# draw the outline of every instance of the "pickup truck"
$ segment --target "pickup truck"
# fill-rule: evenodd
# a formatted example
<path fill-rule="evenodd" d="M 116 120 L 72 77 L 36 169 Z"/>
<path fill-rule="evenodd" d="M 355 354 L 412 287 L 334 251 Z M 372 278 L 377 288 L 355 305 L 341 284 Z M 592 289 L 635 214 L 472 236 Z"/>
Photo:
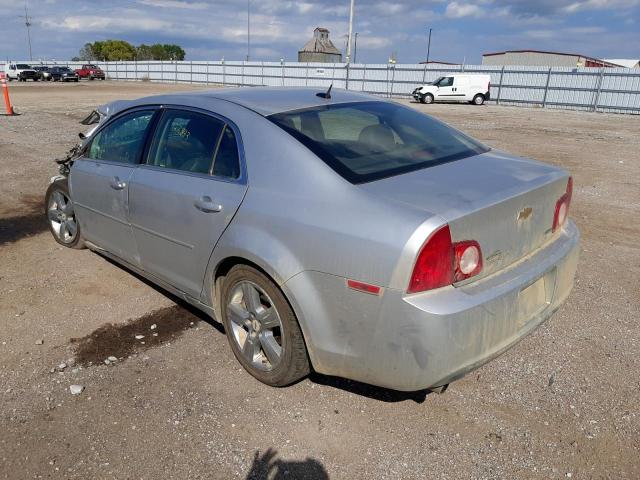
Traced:
<path fill-rule="evenodd" d="M 98 79 L 105 80 L 105 73 L 98 66 L 90 64 L 85 64 L 79 69 L 74 70 L 82 80 L 82 78 L 87 78 L 90 80 Z"/>

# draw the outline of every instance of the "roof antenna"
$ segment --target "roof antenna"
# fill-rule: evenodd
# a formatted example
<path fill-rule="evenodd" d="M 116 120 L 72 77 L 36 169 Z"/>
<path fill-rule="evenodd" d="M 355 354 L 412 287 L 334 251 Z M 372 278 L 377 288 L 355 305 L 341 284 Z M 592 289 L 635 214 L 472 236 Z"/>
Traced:
<path fill-rule="evenodd" d="M 318 97 L 326 99 L 331 99 L 331 90 L 333 85 L 331 82 L 331 84 L 326 92 L 321 92 L 316 94 Z"/>

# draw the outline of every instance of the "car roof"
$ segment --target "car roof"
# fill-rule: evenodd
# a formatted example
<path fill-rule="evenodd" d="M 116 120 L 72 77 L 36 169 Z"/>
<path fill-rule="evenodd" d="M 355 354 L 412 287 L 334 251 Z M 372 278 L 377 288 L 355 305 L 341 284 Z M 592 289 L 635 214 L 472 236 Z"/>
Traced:
<path fill-rule="evenodd" d="M 332 89 L 330 99 L 318 97 L 317 93 L 325 93 L 327 89 L 322 87 L 245 87 L 243 88 L 222 88 L 210 90 L 161 95 L 152 97 L 155 102 L 179 104 L 181 98 L 188 97 L 192 100 L 196 97 L 202 98 L 204 105 L 207 99 L 215 99 L 224 100 L 244 107 L 264 116 L 290 111 L 326 105 L 354 102 L 373 101 L 386 101 L 379 97 L 357 92 L 340 89 Z M 143 103 L 144 98 L 140 101 L 134 103 Z"/>

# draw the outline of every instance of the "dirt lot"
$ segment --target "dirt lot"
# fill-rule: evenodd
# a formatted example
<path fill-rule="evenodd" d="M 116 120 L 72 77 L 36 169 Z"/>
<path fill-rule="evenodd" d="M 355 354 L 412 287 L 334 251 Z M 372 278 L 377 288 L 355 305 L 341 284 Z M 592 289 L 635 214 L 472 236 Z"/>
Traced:
<path fill-rule="evenodd" d="M 51 159 L 64 153 L 80 130 L 78 122 L 98 103 L 190 87 L 142 83 L 82 82 L 78 84 L 11 84 L 11 96 L 22 116 L 0 118 L 0 364 L 0 478 L 8 478 L 288 478 L 331 479 L 420 478 L 519 478 L 640 479 L 640 247 L 640 117 L 490 106 L 451 105 L 417 106 L 496 147 L 565 167 L 573 173 L 575 183 L 572 213 L 582 232 L 581 258 L 576 286 L 566 305 L 546 324 L 501 357 L 451 386 L 445 394 L 404 394 L 317 375 L 286 389 L 267 388 L 245 373 L 233 357 L 220 325 L 176 303 L 174 298 L 88 250 L 76 251 L 59 247 L 46 230 L 41 201 L 49 179 L 57 170 Z M 80 395 L 69 394 L 72 383 L 86 387 Z M 133 338 L 138 331 L 150 339 L 143 344 Z M 121 358 L 108 366 L 102 362 L 111 354 Z"/>

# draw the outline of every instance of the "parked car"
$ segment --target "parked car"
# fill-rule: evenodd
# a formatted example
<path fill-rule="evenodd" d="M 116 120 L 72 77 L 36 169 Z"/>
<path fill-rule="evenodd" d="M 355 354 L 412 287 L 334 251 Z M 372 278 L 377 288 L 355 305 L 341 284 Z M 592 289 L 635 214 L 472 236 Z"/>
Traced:
<path fill-rule="evenodd" d="M 33 69 L 37 72 L 39 81 L 40 80 L 46 81 L 50 81 L 52 77 L 51 76 L 50 67 L 46 66 L 37 66 Z"/>
<path fill-rule="evenodd" d="M 76 69 L 75 72 L 78 74 L 79 78 L 87 78 L 90 80 L 98 79 L 105 80 L 105 75 L 104 71 L 99 68 L 98 66 L 90 64 L 84 64 L 80 69 Z"/>
<path fill-rule="evenodd" d="M 15 80 L 22 81 L 32 80 L 33 81 L 38 81 L 38 75 L 36 71 L 29 65 L 25 64 L 16 64 L 11 62 L 4 65 L 4 72 L 6 76 L 9 81 Z"/>
<path fill-rule="evenodd" d="M 440 389 L 506 350 L 552 315 L 562 305 L 572 288 L 578 255 L 579 232 L 568 216 L 572 192 L 572 177 L 559 168 L 497 151 L 414 109 L 381 98 L 348 91 L 320 92 L 312 88 L 228 89 L 156 96 L 111 104 L 90 115 L 83 123 L 99 122 L 88 136 L 61 164 L 61 175 L 53 178 L 45 197 L 50 230 L 57 242 L 71 248 L 88 247 L 142 275 L 223 322 L 234 355 L 249 373 L 267 385 L 284 386 L 304 377 L 311 370 L 399 390 Z"/>
<path fill-rule="evenodd" d="M 490 99 L 490 75 L 460 74 L 455 74 L 437 78 L 434 82 L 426 84 L 415 89 L 412 93 L 413 98 L 420 102 L 429 104 L 436 101 L 457 102 L 469 102 L 477 105 L 481 105 L 486 101 Z"/>
<path fill-rule="evenodd" d="M 76 72 L 72 71 L 69 67 L 61 67 L 53 66 L 50 70 L 51 77 L 53 81 L 60 81 L 65 82 L 70 81 L 79 82 L 79 77 Z"/>

